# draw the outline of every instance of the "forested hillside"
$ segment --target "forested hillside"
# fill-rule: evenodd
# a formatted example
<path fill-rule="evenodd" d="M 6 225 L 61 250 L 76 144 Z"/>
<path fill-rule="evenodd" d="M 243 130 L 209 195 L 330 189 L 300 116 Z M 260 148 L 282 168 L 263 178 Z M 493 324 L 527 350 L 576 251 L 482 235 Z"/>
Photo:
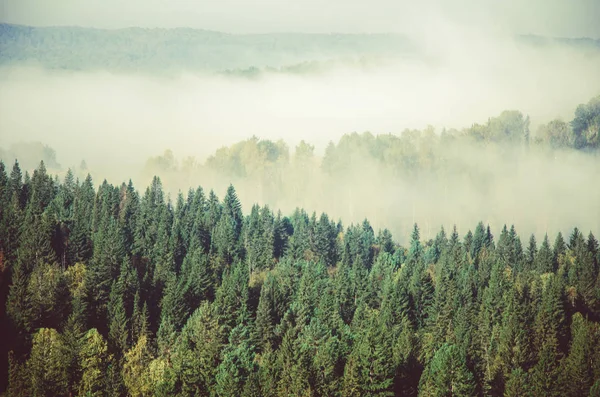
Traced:
<path fill-rule="evenodd" d="M 131 28 L 111 30 L 66 26 L 39 27 L 0 23 L 0 66 L 33 66 L 51 69 L 75 71 L 146 72 L 154 73 L 186 72 L 224 72 L 237 75 L 252 76 L 262 71 L 280 71 L 292 73 L 302 73 L 319 71 L 337 62 L 348 64 L 368 64 L 372 62 L 419 58 L 425 61 L 427 57 L 410 37 L 399 34 L 310 34 L 298 33 L 234 34 L 190 28 L 164 29 Z M 519 45 L 534 48 L 548 48 L 553 47 L 570 48 L 596 56 L 600 51 L 600 40 L 588 38 L 571 39 L 524 35 L 514 38 Z"/>
<path fill-rule="evenodd" d="M 116 72 L 161 72 L 199 71 L 218 72 L 226 71 L 251 72 L 256 68 L 283 68 L 292 71 L 313 67 L 318 63 L 338 60 L 355 61 L 363 57 L 367 58 L 411 56 L 416 51 L 405 36 L 394 34 L 299 34 L 293 33 L 237 35 L 189 28 L 169 29 L 153 29 L 133 28 L 114 30 L 107 30 L 73 27 L 35 27 L 5 24 L 0 24 L 0 65 L 15 66 L 23 65 L 36 66 L 52 69 L 79 70 L 106 70 Z"/>
<path fill-rule="evenodd" d="M 2 316 L 3 361 L 9 368 L 0 378 L 8 380 L 8 396 L 375 396 L 529 396 L 600 396 L 600 248 L 594 235 L 573 227 L 569 235 L 521 236 L 509 224 L 496 234 L 481 222 L 465 235 L 441 228 L 434 239 L 423 241 L 415 224 L 409 243 L 401 247 L 387 230 L 375 231 L 367 220 L 350 226 L 323 214 L 309 214 L 301 209 L 289 214 L 275 213 L 265 206 L 242 209 L 233 185 L 219 198 L 215 192 L 197 188 L 169 200 L 158 177 L 140 194 L 131 182 L 113 186 L 105 181 L 97 187 L 90 177 L 78 181 L 70 171 L 62 181 L 48 174 L 43 161 L 31 175 L 22 172 L 18 163 L 8 167 L 0 162 L 0 260 L 2 296 L 7 311 Z"/>

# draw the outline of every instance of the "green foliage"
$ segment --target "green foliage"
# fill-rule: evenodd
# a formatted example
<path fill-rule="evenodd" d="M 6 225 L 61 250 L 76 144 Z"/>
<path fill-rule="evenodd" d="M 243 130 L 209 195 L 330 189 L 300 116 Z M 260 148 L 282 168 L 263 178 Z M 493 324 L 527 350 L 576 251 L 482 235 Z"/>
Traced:
<path fill-rule="evenodd" d="M 431 361 L 425 369 L 419 385 L 419 394 L 431 396 L 475 396 L 475 384 L 473 376 L 466 364 L 466 359 L 464 354 L 457 346 L 450 344 L 443 344 L 436 352 Z"/>
<path fill-rule="evenodd" d="M 85 334 L 79 356 L 79 362 L 82 372 L 79 388 L 79 395 L 92 397 L 103 396 L 107 387 L 106 377 L 109 361 L 113 359 L 108 354 L 108 348 L 106 342 L 96 329 L 91 329 Z"/>
<path fill-rule="evenodd" d="M 527 373 L 520 368 L 512 370 L 507 380 L 504 395 L 506 397 L 518 397 L 525 396 L 529 395 L 528 378 Z"/>
<path fill-rule="evenodd" d="M 349 396 L 392 396 L 395 371 L 393 356 L 393 335 L 379 323 L 379 312 L 365 308 L 365 316 L 357 333 L 352 350 L 345 368 L 344 377 L 343 394 Z"/>
<path fill-rule="evenodd" d="M 590 326 L 580 313 L 576 313 L 573 317 L 571 327 L 572 342 L 570 347 L 569 354 L 562 363 L 561 374 L 562 378 L 560 383 L 564 389 L 564 396 L 578 396 L 585 395 L 591 388 L 593 381 L 593 369 L 590 364 L 593 360 L 594 351 L 593 344 L 593 336 L 590 330 Z"/>
<path fill-rule="evenodd" d="M 34 336 L 31 350 L 31 354 L 26 364 L 27 372 L 32 396 L 66 396 L 68 391 L 67 363 L 65 361 L 64 351 L 65 347 L 61 337 L 55 329 L 41 328 Z"/>
<path fill-rule="evenodd" d="M 62 183 L 51 179 L 42 163 L 30 179 L 23 178 L 17 163 L 9 177 L 0 162 L 0 200 L 4 205 L 0 218 L 3 254 L 10 274 L 6 303 L 9 354 L 8 395 L 157 396 L 453 396 L 577 396 L 597 393 L 600 370 L 599 244 L 594 236 L 575 229 L 566 243 L 559 233 L 552 248 L 546 235 L 539 246 L 533 235 L 524 249 L 514 227 L 503 227 L 496 245 L 490 227 L 480 223 L 461 240 L 456 227 L 447 235 L 443 228 L 431 241 L 422 241 L 418 225 L 414 225 L 408 248 L 399 246 L 387 230 L 376 232 L 367 220 L 345 228 L 325 214 L 308 214 L 299 208 L 288 218 L 256 204 L 245 218 L 235 190 L 231 185 L 221 203 L 212 191 L 206 198 L 201 187 L 177 198 L 175 206 L 165 199 L 160 180 L 156 177 L 141 199 L 131 184 L 116 187 L 104 182 L 95 194 L 89 177 L 80 185 L 69 174 Z M 488 139 L 522 139 L 528 120 L 509 112 L 482 129 Z M 342 144 L 358 150 L 361 140 L 369 142 L 375 155 L 386 149 L 375 137 L 355 135 Z M 256 141 L 256 149 L 270 162 L 284 156 L 277 146 Z"/>
<path fill-rule="evenodd" d="M 154 358 L 146 336 L 142 335 L 131 349 L 125 353 L 122 374 L 123 380 L 129 394 L 134 397 L 150 395 L 152 391 L 153 387 L 150 376 L 150 364 Z"/>
<path fill-rule="evenodd" d="M 108 336 L 109 343 L 111 350 L 119 358 L 128 347 L 128 327 L 123 298 L 123 293 L 122 286 L 117 282 L 113 282 L 110 295 L 110 299 L 108 305 L 108 317 L 110 320 Z"/>
<path fill-rule="evenodd" d="M 572 120 L 571 125 L 574 137 L 573 146 L 578 149 L 586 147 L 593 149 L 600 147 L 600 96 L 593 98 L 586 104 L 579 105 L 575 112 L 575 118 Z"/>
<path fill-rule="evenodd" d="M 227 396 L 258 396 L 255 373 L 257 369 L 254 360 L 254 354 L 252 346 L 249 342 L 249 330 L 243 325 L 239 325 L 231 331 L 228 346 L 224 348 L 220 365 L 217 369 L 216 380 L 216 390 L 218 395 Z"/>

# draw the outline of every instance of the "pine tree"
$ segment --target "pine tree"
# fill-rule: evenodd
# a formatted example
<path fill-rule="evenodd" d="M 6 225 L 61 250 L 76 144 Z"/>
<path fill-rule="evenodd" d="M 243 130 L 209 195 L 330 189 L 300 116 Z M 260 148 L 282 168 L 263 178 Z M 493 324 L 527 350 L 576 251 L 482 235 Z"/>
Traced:
<path fill-rule="evenodd" d="M 483 223 L 479 222 L 475 230 L 473 238 L 473 242 L 471 246 L 470 255 L 476 264 L 478 264 L 478 257 L 481 250 L 485 247 L 486 241 L 486 230 Z"/>
<path fill-rule="evenodd" d="M 107 385 L 106 378 L 109 361 L 111 358 L 108 354 L 108 348 L 106 342 L 96 329 L 90 329 L 85 335 L 79 355 L 79 360 L 82 370 L 81 381 L 79 385 L 79 395 L 93 397 L 105 395 Z"/>
<path fill-rule="evenodd" d="M 416 322 L 417 328 L 422 328 L 428 325 L 430 317 L 432 313 L 432 308 L 434 301 L 434 294 L 435 292 L 432 277 L 427 271 L 421 271 L 413 277 L 416 281 L 410 284 L 410 289 L 413 305 L 413 316 Z"/>
<path fill-rule="evenodd" d="M 525 270 L 530 271 L 534 269 L 534 265 L 537 255 L 537 245 L 536 240 L 534 235 L 532 234 L 530 238 L 528 247 L 526 252 L 525 261 L 525 266 L 526 264 Z"/>
<path fill-rule="evenodd" d="M 67 369 L 69 388 L 69 393 L 76 394 L 78 389 L 81 376 L 81 368 L 80 353 L 84 341 L 85 331 L 85 322 L 84 303 L 80 293 L 75 293 L 72 300 L 72 310 L 65 324 L 62 337 L 65 347 L 64 354 L 67 365 Z"/>
<path fill-rule="evenodd" d="M 131 325 L 131 340 L 133 345 L 138 341 L 141 336 L 149 337 L 150 335 L 149 311 L 148 310 L 147 301 L 141 304 L 139 291 L 137 291 L 134 300 L 134 308 L 130 323 Z"/>
<path fill-rule="evenodd" d="M 112 282 L 117 276 L 124 256 L 123 239 L 116 220 L 105 212 L 105 218 L 94 238 L 94 251 L 91 263 L 87 269 L 85 282 L 86 290 L 86 298 L 88 314 L 92 316 L 92 325 L 100 330 L 105 330 L 108 324 L 107 317 L 107 310 Z"/>
<path fill-rule="evenodd" d="M 92 252 L 91 229 L 91 219 L 95 193 L 91 177 L 89 173 L 84 182 L 75 190 L 73 205 L 73 222 L 68 241 L 66 253 L 67 263 L 72 264 L 80 262 L 87 263 L 91 256 Z"/>
<path fill-rule="evenodd" d="M 425 369 L 419 385 L 419 394 L 425 395 L 444 396 L 475 396 L 475 383 L 472 374 L 466 364 L 466 359 L 464 354 L 457 346 L 450 344 L 443 344 L 436 352 L 433 358 Z"/>
<path fill-rule="evenodd" d="M 135 241 L 135 231 L 140 203 L 138 194 L 133 185 L 132 181 L 130 179 L 127 185 L 123 184 L 120 190 L 119 219 L 120 226 L 123 231 L 124 244 L 126 252 L 131 252 Z"/>
<path fill-rule="evenodd" d="M 548 235 L 546 234 L 543 241 L 538 254 L 536 258 L 536 268 L 537 272 L 542 273 L 546 273 L 554 271 L 554 267 L 553 260 L 554 262 L 553 253 L 549 243 Z"/>
<path fill-rule="evenodd" d="M 15 160 L 9 178 L 7 187 L 11 195 L 16 194 L 19 201 L 19 205 L 22 210 L 26 201 L 22 201 L 23 195 L 22 197 L 23 181 L 23 177 L 20 166 L 18 160 Z"/>
<path fill-rule="evenodd" d="M 558 232 L 557 237 L 556 237 L 553 249 L 553 267 L 555 272 L 557 268 L 558 270 L 559 261 L 560 257 L 565 254 L 567 247 L 561 232 Z"/>
<path fill-rule="evenodd" d="M 228 333 L 237 325 L 247 322 L 249 313 L 247 304 L 248 300 L 248 288 L 249 276 L 246 267 L 237 262 L 232 269 L 224 274 L 222 283 L 217 291 L 215 301 L 219 322 Z"/>
<path fill-rule="evenodd" d="M 208 396 L 212 394 L 215 389 L 215 383 L 223 341 L 222 330 L 218 323 L 214 307 L 207 302 L 203 302 L 199 308 L 192 314 L 183 328 L 174 349 L 173 360 L 173 366 L 181 383 L 181 388 L 183 395 L 193 395 Z"/>
<path fill-rule="evenodd" d="M 121 357 L 128 347 L 128 323 L 123 300 L 123 287 L 120 283 L 113 281 L 107 308 L 108 314 L 109 324 L 108 339 L 110 350 L 116 357 Z"/>
<path fill-rule="evenodd" d="M 213 299 L 215 290 L 215 281 L 209 265 L 209 259 L 207 255 L 203 253 L 202 249 L 196 249 L 188 254 L 184 260 L 181 271 L 180 278 L 180 284 L 183 291 L 187 307 L 190 313 L 197 308 L 202 300 Z"/>
<path fill-rule="evenodd" d="M 596 280 L 598 276 L 598 270 L 596 265 L 595 254 L 593 247 L 594 243 L 592 242 L 592 250 L 588 249 L 588 244 L 581 233 L 577 231 L 571 238 L 571 248 L 570 252 L 574 257 L 574 261 L 572 261 L 568 267 L 568 280 L 569 284 L 575 286 L 578 292 L 587 308 L 594 310 L 600 306 L 597 301 Z"/>
<path fill-rule="evenodd" d="M 129 394 L 133 397 L 141 397 L 151 395 L 152 391 L 152 385 L 148 375 L 148 368 L 154 357 L 153 356 L 146 336 L 142 335 L 134 346 L 124 354 L 124 362 L 122 370 L 122 378 Z"/>
<path fill-rule="evenodd" d="M 31 353 L 26 365 L 30 383 L 32 396 L 66 396 L 68 389 L 67 363 L 64 358 L 64 345 L 60 336 L 55 329 L 42 328 L 34 335 Z"/>
<path fill-rule="evenodd" d="M 388 332 L 377 319 L 379 312 L 367 310 L 365 321 L 362 325 L 352 350 L 348 358 L 344 375 L 344 386 L 343 391 L 344 395 L 373 396 L 392 396 L 395 369 L 393 360 L 392 339 Z"/>
<path fill-rule="evenodd" d="M 538 313 L 535 319 L 534 329 L 536 334 L 535 339 L 536 347 L 540 353 L 544 346 L 549 343 L 556 343 L 557 349 L 564 340 L 566 333 L 564 328 L 566 322 L 564 288 L 563 283 L 559 276 L 552 274 L 547 280 L 543 291 Z"/>
<path fill-rule="evenodd" d="M 508 378 L 505 389 L 504 394 L 505 397 L 518 397 L 530 395 L 529 391 L 528 378 L 527 373 L 520 368 L 516 368 L 518 369 L 513 369 Z"/>
<path fill-rule="evenodd" d="M 8 383 L 6 392 L 8 397 L 27 397 L 31 395 L 29 379 L 29 374 L 26 366 L 24 363 L 18 362 L 13 351 L 9 351 L 8 356 Z"/>
<path fill-rule="evenodd" d="M 562 364 L 560 383 L 564 389 L 563 396 L 582 396 L 589 392 L 593 382 L 593 377 L 591 365 L 593 352 L 592 340 L 592 336 L 589 330 L 587 322 L 580 313 L 576 313 L 572 318 L 571 331 L 572 339 L 569 354 Z"/>
<path fill-rule="evenodd" d="M 229 343 L 222 352 L 222 360 L 217 369 L 216 380 L 216 391 L 218 395 L 229 396 L 249 396 L 254 393 L 248 393 L 255 387 L 249 383 L 256 379 L 254 375 L 258 369 L 254 361 L 254 354 L 252 346 L 249 342 L 249 331 L 245 325 L 237 325 L 231 332 L 229 339 Z"/>
<path fill-rule="evenodd" d="M 67 319 L 70 308 L 69 301 L 69 292 L 67 283 L 62 271 L 58 265 L 43 264 L 36 267 L 30 275 L 28 285 L 28 294 L 34 328 L 45 327 L 49 327 L 58 328 Z"/>
<path fill-rule="evenodd" d="M 307 361 L 308 366 L 307 370 L 309 382 L 317 395 L 335 395 L 341 386 L 343 346 L 338 337 L 333 335 L 331 330 L 318 317 L 314 317 L 308 326 L 304 328 L 299 335 L 300 347 L 302 359 L 301 362 Z"/>
<path fill-rule="evenodd" d="M 284 254 L 287 248 L 289 236 L 291 235 L 291 225 L 288 218 L 281 217 L 281 211 L 278 211 L 277 217 L 275 218 L 274 225 L 274 239 L 273 243 L 274 247 L 274 251 L 273 254 L 275 258 L 279 260 Z M 336 235 L 337 237 L 337 230 Z"/>
<path fill-rule="evenodd" d="M 538 354 L 538 361 L 531 371 L 530 379 L 532 395 L 536 396 L 560 396 L 561 394 L 558 382 L 559 372 L 558 360 L 559 358 L 556 339 L 551 338 L 546 340 Z"/>
<path fill-rule="evenodd" d="M 51 244 L 53 229 L 54 226 L 48 214 L 42 212 L 40 205 L 35 203 L 35 199 L 28 203 L 20 234 L 20 243 L 17 255 L 17 259 L 25 268 L 29 273 L 35 266 L 46 263 L 53 263 L 56 259 L 54 250 Z"/>
<path fill-rule="evenodd" d="M 2 228 L 3 229 L 2 242 L 0 242 L 0 249 L 2 249 L 3 267 L 6 268 L 12 268 L 16 265 L 16 261 L 21 241 L 21 233 L 24 216 L 19 200 L 17 192 L 12 192 L 9 201 L 7 201 L 2 213 L 4 217 Z"/>
<path fill-rule="evenodd" d="M 320 217 L 318 223 L 316 224 L 315 237 L 315 251 L 319 259 L 328 266 L 334 266 L 337 260 L 337 255 L 336 242 L 337 232 L 334 224 L 332 224 L 326 214 L 323 213 Z"/>
<path fill-rule="evenodd" d="M 230 265 L 235 259 L 239 259 L 242 255 L 242 251 L 240 243 L 240 239 L 243 223 L 243 217 L 240 203 L 234 188 L 230 185 L 223 200 L 222 213 L 213 235 L 214 241 L 214 246 L 219 257 L 225 264 Z"/>
<path fill-rule="evenodd" d="M 274 319 L 275 314 L 274 301 L 274 291 L 273 291 L 275 280 L 273 276 L 269 274 L 261 288 L 260 296 L 256 315 L 255 328 L 254 326 L 255 334 L 252 339 L 259 341 L 258 350 L 260 352 L 273 348 L 274 340 L 274 330 L 275 326 Z"/>
<path fill-rule="evenodd" d="M 306 354 L 305 356 L 299 347 L 298 334 L 298 329 L 295 327 L 290 327 L 285 332 L 280 346 L 278 352 L 277 362 L 276 364 L 279 370 L 278 376 L 277 389 L 278 395 L 305 397 L 311 396 L 314 392 L 308 380 L 309 376 L 309 365 Z"/>
<path fill-rule="evenodd" d="M 506 294 L 507 305 L 502 315 L 502 324 L 499 335 L 498 348 L 496 362 L 501 368 L 502 374 L 507 383 L 514 376 L 518 376 L 513 381 L 517 385 L 521 385 L 521 373 L 514 374 L 514 370 L 523 368 L 527 368 L 530 364 L 533 353 L 532 348 L 532 336 L 527 327 L 523 327 L 523 324 L 531 321 L 526 310 L 527 304 L 526 297 L 522 296 L 513 286 Z"/>
<path fill-rule="evenodd" d="M 423 252 L 423 249 L 420 242 L 420 231 L 416 223 L 413 228 L 413 231 L 411 235 L 410 247 L 407 260 L 407 264 L 409 264 L 410 268 L 413 268 L 420 259 Z"/>

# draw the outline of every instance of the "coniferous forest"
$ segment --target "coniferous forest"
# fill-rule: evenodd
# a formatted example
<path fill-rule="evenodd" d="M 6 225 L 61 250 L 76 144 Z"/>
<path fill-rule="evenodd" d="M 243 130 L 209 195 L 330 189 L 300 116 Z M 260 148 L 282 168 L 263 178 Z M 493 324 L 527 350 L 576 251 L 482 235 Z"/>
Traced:
<path fill-rule="evenodd" d="M 597 237 L 574 227 L 568 235 L 522 236 L 509 224 L 496 233 L 482 222 L 463 235 L 441 228 L 433 240 L 423 240 L 416 223 L 405 246 L 399 245 L 388 230 L 374 230 L 368 220 L 348 225 L 325 214 L 311 214 L 299 209 L 287 215 L 257 205 L 243 211 L 233 185 L 222 194 L 197 188 L 170 200 L 157 176 L 145 190 L 138 191 L 131 182 L 113 186 L 105 181 L 97 187 L 90 177 L 78 181 L 70 170 L 62 180 L 49 174 L 43 162 L 30 174 L 21 170 L 18 161 L 9 167 L 0 162 L 0 251 L 3 357 L 7 396 L 512 396 L 600 396 L 600 251 Z"/>

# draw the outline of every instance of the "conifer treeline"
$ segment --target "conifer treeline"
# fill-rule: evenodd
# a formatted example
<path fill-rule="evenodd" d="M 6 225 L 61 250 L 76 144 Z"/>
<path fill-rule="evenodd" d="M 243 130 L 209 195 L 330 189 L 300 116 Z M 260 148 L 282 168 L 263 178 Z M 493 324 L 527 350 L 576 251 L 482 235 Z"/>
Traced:
<path fill-rule="evenodd" d="M 69 171 L 62 183 L 47 174 L 43 163 L 30 175 L 23 175 L 17 162 L 9 172 L 0 161 L 0 259 L 2 300 L 7 302 L 2 334 L 7 335 L 3 360 L 8 360 L 8 396 L 431 396 L 600 396 L 600 250 L 596 238 L 575 228 L 565 241 L 561 233 L 538 243 L 533 235 L 524 246 L 513 227 L 504 227 L 498 238 L 481 222 L 463 237 L 442 229 L 432 241 L 421 241 L 416 224 L 408 248 L 396 244 L 388 230 L 375 233 L 368 221 L 345 227 L 339 222 L 298 209 L 289 217 L 255 205 L 245 217 L 232 185 L 222 200 L 201 188 L 178 195 L 174 203 L 167 198 L 157 177 L 141 196 L 130 183 L 114 186 L 104 182 L 96 190 L 90 177 L 78 182 Z"/>

